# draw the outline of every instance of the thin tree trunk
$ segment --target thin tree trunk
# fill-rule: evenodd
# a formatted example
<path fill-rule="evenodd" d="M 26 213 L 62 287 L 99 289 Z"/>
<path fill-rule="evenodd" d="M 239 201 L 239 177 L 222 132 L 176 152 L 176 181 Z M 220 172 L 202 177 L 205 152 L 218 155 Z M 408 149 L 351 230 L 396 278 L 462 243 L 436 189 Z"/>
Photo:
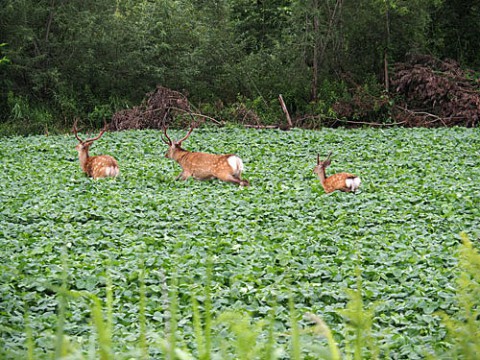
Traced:
<path fill-rule="evenodd" d="M 318 98 L 318 88 L 319 66 L 323 60 L 325 52 L 332 34 L 335 24 L 336 20 L 340 13 L 343 5 L 343 0 L 336 0 L 334 8 L 329 20 L 326 34 L 324 36 L 324 40 L 322 45 L 320 42 L 320 22 L 318 12 L 318 6 L 319 8 L 318 0 L 313 0 L 314 13 L 313 24 L 314 37 L 313 60 L 313 74 L 312 79 L 311 100 L 315 102 Z"/>
<path fill-rule="evenodd" d="M 283 99 L 283 96 L 280 94 L 278 98 L 281 105 L 282 109 L 286 116 L 287 122 L 288 127 L 289 129 L 293 127 L 292 121 L 290 115 Z"/>
<path fill-rule="evenodd" d="M 386 35 L 385 33 L 386 38 L 385 42 L 386 42 L 385 46 L 384 55 L 384 77 L 385 91 L 388 92 L 389 90 L 389 80 L 388 59 L 388 52 L 390 45 L 390 27 L 389 0 L 385 0 L 385 29 Z"/>
<path fill-rule="evenodd" d="M 50 6 L 50 10 L 46 28 L 45 39 L 45 43 L 48 43 L 49 41 L 49 37 L 52 21 L 53 23 L 54 12 L 55 4 L 55 0 L 52 0 Z"/>
<path fill-rule="evenodd" d="M 311 91 L 311 101 L 317 101 L 318 95 L 317 91 L 318 87 L 318 78 L 319 56 L 319 36 L 320 38 L 319 29 L 318 4 L 318 0 L 313 0 L 313 6 L 314 10 L 313 23 L 314 41 L 313 54 L 313 69 Z"/>

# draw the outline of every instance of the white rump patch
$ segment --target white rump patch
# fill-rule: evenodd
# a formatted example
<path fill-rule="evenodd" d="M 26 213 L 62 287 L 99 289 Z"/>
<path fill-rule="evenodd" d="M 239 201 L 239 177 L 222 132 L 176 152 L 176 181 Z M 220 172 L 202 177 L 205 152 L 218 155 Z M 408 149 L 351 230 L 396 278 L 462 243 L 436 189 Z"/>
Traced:
<path fill-rule="evenodd" d="M 359 177 L 354 177 L 356 178 L 347 178 L 346 181 L 346 186 L 352 190 L 350 191 L 356 191 L 356 189 L 358 189 L 361 183 L 361 181 Z"/>
<path fill-rule="evenodd" d="M 119 172 L 119 168 L 118 167 L 110 166 L 105 169 L 105 173 L 107 177 L 114 177 L 118 176 Z"/>
<path fill-rule="evenodd" d="M 242 160 L 237 156 L 236 155 L 232 155 L 227 159 L 228 163 L 231 167 L 234 173 L 233 175 L 238 177 L 243 171 L 244 168 Z"/>

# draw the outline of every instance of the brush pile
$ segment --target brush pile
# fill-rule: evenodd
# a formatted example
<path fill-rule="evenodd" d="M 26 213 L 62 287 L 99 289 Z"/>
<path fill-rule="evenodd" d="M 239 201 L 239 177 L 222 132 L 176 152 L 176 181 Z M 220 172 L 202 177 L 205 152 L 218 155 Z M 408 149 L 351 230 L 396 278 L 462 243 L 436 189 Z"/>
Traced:
<path fill-rule="evenodd" d="M 413 127 L 419 126 L 423 127 L 446 126 L 462 126 L 473 127 L 478 126 L 480 117 L 480 81 L 473 71 L 462 69 L 458 63 L 452 60 L 442 61 L 430 56 L 413 56 L 406 62 L 396 64 L 391 83 L 394 95 L 399 95 L 403 100 L 397 103 L 393 114 L 396 122 Z"/>
<path fill-rule="evenodd" d="M 161 129 L 164 121 L 168 123 L 173 115 L 178 112 L 186 113 L 190 113 L 190 105 L 186 96 L 181 93 L 162 86 L 158 86 L 154 91 L 146 94 L 146 99 L 140 105 L 130 109 L 124 109 L 114 114 L 110 123 L 110 130 L 115 131 L 134 129 Z"/>

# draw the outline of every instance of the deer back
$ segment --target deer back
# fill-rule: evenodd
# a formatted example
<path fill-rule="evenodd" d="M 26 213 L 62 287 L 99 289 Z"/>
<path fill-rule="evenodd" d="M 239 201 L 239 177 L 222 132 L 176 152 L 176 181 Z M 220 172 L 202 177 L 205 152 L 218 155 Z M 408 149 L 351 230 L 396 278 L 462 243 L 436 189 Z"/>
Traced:
<path fill-rule="evenodd" d="M 119 175 L 119 167 L 116 159 L 111 156 L 107 155 L 99 155 L 97 156 L 89 157 L 85 166 L 85 173 L 89 176 L 94 178 L 115 177 Z"/>
<path fill-rule="evenodd" d="M 330 176 L 326 178 L 322 184 L 324 188 L 326 193 L 330 193 L 336 190 L 347 192 L 355 191 L 359 187 L 360 183 L 359 177 L 353 174 L 349 173 L 341 172 L 343 173 L 337 173 Z"/>
<path fill-rule="evenodd" d="M 213 178 L 217 178 L 221 180 L 225 180 L 230 176 L 239 177 L 243 169 L 243 163 L 238 156 L 231 154 L 225 154 L 219 155 L 200 152 L 186 152 L 185 155 L 177 160 L 183 170 L 190 174 L 195 178 L 201 180 Z"/>

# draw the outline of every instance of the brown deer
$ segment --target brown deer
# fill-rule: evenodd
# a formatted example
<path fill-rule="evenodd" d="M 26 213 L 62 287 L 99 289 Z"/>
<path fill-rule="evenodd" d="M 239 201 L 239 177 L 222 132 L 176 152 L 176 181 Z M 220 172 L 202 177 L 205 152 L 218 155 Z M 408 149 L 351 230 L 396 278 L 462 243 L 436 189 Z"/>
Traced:
<path fill-rule="evenodd" d="M 195 179 L 200 180 L 204 180 L 216 178 L 222 181 L 235 183 L 241 186 L 249 186 L 249 181 L 241 179 L 241 174 L 243 170 L 243 162 L 239 157 L 233 154 L 227 154 L 219 155 L 200 152 L 191 152 L 186 150 L 181 147 L 182 142 L 190 136 L 196 125 L 192 123 L 188 133 L 181 139 L 177 141 L 172 141 L 167 133 L 167 127 L 163 125 L 163 132 L 166 139 L 161 138 L 169 147 L 165 157 L 175 160 L 181 166 L 182 172 L 178 175 L 176 179 L 185 180 L 191 176 Z"/>
<path fill-rule="evenodd" d="M 354 192 L 360 187 L 361 181 L 359 177 L 353 174 L 343 172 L 331 175 L 327 177 L 325 171 L 327 167 L 331 164 L 330 157 L 332 153 L 331 151 L 328 156 L 324 161 L 320 161 L 320 156 L 321 155 L 317 154 L 317 164 L 313 171 L 319 178 L 324 189 L 326 193 L 330 193 L 336 190 L 339 190 L 345 192 Z"/>
<path fill-rule="evenodd" d="M 99 155 L 90 157 L 88 151 L 93 142 L 101 138 L 107 128 L 107 123 L 98 136 L 85 140 L 80 139 L 77 132 L 77 120 L 75 120 L 73 127 L 73 131 L 79 143 L 75 148 L 78 152 L 79 159 L 81 168 L 89 177 L 93 177 L 94 179 L 108 177 L 116 177 L 119 173 L 119 168 L 116 160 L 112 156 L 106 155 Z"/>

